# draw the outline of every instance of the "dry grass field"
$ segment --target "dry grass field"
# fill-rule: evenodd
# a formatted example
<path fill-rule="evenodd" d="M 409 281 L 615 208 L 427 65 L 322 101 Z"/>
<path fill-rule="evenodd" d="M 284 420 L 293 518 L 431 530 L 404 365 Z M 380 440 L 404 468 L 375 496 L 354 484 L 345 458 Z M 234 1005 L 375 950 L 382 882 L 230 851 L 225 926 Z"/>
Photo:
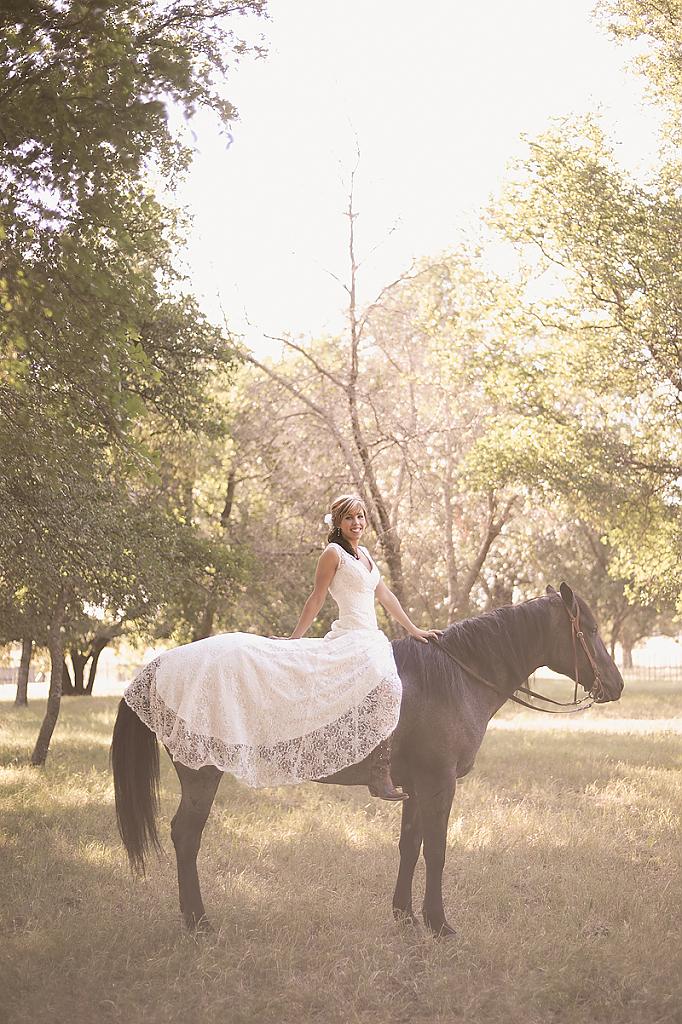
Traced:
<path fill-rule="evenodd" d="M 402 930 L 391 921 L 390 902 L 397 864 L 398 808 L 370 799 L 364 790 L 306 786 L 254 792 L 225 777 L 206 831 L 200 862 L 205 901 L 216 932 L 197 941 L 181 932 L 171 843 L 163 860 L 152 862 L 146 880 L 131 879 L 116 832 L 107 757 L 116 699 L 66 700 L 46 770 L 33 770 L 25 764 L 43 709 L 41 701 L 24 711 L 0 703 L 0 1020 L 5 1024 L 109 1024 L 251 1024 L 408 1024 L 640 1024 L 678 1024 L 682 1019 L 680 812 L 682 805 L 682 694 L 670 684 L 631 685 L 620 704 L 547 726 L 545 716 L 508 710 L 484 742 L 475 771 L 460 785 L 451 820 L 445 890 L 450 919 L 460 932 L 456 940 L 440 941 L 417 929 Z M 177 798 L 175 775 L 164 758 L 162 828 L 165 838 Z"/>

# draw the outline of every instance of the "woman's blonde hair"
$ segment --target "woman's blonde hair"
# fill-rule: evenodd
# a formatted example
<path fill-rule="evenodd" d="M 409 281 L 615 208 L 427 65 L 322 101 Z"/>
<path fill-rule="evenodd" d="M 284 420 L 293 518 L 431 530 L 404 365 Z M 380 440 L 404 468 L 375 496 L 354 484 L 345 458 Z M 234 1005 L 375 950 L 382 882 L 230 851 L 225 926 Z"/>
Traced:
<path fill-rule="evenodd" d="M 334 542 L 340 545 L 351 554 L 356 557 L 350 546 L 345 540 L 341 532 L 340 525 L 345 516 L 359 508 L 363 511 L 367 519 L 367 508 L 363 499 L 358 494 L 344 494 L 335 498 L 330 506 L 331 522 L 327 542 L 330 543 Z"/>

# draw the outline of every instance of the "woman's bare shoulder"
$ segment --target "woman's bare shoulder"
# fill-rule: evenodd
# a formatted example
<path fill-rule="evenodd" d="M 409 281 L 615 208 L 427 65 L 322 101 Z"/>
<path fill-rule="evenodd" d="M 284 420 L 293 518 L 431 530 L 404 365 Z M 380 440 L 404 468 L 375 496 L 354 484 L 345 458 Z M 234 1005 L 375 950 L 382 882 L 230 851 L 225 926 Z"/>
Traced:
<path fill-rule="evenodd" d="M 320 556 L 320 563 L 323 559 L 330 564 L 336 564 L 337 566 L 342 562 L 341 550 L 339 546 L 333 543 L 329 543 Z"/>

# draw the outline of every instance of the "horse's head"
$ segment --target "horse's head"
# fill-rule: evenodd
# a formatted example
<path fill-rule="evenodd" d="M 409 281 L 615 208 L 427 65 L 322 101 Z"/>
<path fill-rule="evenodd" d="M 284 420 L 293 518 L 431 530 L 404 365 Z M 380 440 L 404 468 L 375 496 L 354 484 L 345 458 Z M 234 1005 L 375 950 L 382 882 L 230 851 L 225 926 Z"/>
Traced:
<path fill-rule="evenodd" d="M 573 679 L 592 695 L 596 703 L 619 700 L 624 684 L 621 674 L 607 650 L 600 636 L 595 618 L 586 602 L 572 591 L 568 585 L 562 582 L 558 593 L 551 587 L 547 586 L 547 593 L 557 598 L 551 602 L 552 612 L 552 631 L 551 658 L 546 662 L 550 669 Z"/>

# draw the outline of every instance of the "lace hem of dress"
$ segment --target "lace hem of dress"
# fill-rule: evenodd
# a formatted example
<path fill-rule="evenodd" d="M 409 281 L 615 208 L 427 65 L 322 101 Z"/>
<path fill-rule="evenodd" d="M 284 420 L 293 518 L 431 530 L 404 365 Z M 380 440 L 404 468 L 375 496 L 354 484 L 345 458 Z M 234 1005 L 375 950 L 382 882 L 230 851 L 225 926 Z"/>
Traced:
<path fill-rule="evenodd" d="M 219 738 L 191 732 L 184 721 L 161 699 L 155 688 L 155 677 L 160 658 L 156 658 L 145 667 L 125 691 L 124 698 L 128 705 L 167 748 L 174 760 L 194 769 L 210 764 L 225 772 L 232 774 L 253 788 L 299 783 L 329 776 L 352 764 L 360 762 L 397 727 L 400 710 L 400 678 L 384 678 L 357 704 L 333 722 L 308 734 L 271 745 L 228 744 Z"/>

